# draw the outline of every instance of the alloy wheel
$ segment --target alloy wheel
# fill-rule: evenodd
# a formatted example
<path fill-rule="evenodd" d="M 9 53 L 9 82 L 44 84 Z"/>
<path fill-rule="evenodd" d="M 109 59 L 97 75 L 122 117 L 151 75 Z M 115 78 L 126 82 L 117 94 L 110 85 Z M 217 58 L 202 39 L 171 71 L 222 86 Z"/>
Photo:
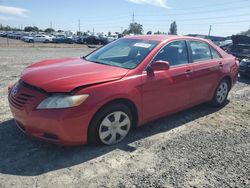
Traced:
<path fill-rule="evenodd" d="M 222 82 L 219 86 L 217 90 L 216 97 L 217 102 L 220 103 L 224 103 L 222 102 L 226 99 L 228 91 L 228 84 L 226 82 Z"/>

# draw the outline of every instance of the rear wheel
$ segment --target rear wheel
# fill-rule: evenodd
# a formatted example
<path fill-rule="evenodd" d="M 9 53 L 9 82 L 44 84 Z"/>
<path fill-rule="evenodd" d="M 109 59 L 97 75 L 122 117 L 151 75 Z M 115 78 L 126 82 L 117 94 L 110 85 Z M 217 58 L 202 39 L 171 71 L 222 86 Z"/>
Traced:
<path fill-rule="evenodd" d="M 88 140 L 89 144 L 100 144 L 100 143 L 108 145 L 113 145 L 118 143 L 124 139 L 126 137 L 130 130 L 132 125 L 133 118 L 130 110 L 126 105 L 117 103 L 118 104 L 111 104 L 105 107 L 98 112 L 93 119 L 93 120 L 90 125 L 88 133 Z"/>
<path fill-rule="evenodd" d="M 223 106 L 226 102 L 229 91 L 230 88 L 229 83 L 227 79 L 223 79 L 219 84 L 216 90 L 215 91 L 214 96 L 211 102 L 212 105 L 216 107 L 218 107 Z"/>
<path fill-rule="evenodd" d="M 29 41 L 29 43 L 33 43 L 34 42 L 31 38 Z"/>

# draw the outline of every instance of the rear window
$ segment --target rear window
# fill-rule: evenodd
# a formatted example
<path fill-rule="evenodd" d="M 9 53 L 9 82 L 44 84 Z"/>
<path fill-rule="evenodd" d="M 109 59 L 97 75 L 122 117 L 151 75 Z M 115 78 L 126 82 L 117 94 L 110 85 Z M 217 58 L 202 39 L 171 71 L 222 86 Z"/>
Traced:
<path fill-rule="evenodd" d="M 210 47 L 205 42 L 199 41 L 190 41 L 190 45 L 191 49 L 192 57 L 193 62 L 209 60 L 212 59 L 211 53 L 210 51 Z"/>

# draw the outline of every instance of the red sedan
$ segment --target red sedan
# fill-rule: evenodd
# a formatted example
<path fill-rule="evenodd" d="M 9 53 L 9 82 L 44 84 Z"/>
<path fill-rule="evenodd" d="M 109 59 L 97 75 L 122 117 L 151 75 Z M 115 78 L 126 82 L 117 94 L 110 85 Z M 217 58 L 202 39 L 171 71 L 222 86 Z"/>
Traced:
<path fill-rule="evenodd" d="M 18 127 L 27 134 L 50 142 L 66 145 L 91 144 L 103 143 L 109 145 L 118 143 L 126 137 L 132 127 L 142 125 L 157 118 L 168 115 L 204 102 L 209 102 L 215 106 L 223 106 L 226 102 L 228 93 L 237 80 L 238 70 L 238 64 L 233 56 L 228 54 L 209 41 L 191 37 L 185 37 L 161 35 L 135 36 L 123 38 L 109 44 L 81 58 L 70 58 L 47 60 L 36 63 L 26 68 L 22 74 L 20 79 L 14 86 L 10 87 L 8 96 L 10 108 Z"/>

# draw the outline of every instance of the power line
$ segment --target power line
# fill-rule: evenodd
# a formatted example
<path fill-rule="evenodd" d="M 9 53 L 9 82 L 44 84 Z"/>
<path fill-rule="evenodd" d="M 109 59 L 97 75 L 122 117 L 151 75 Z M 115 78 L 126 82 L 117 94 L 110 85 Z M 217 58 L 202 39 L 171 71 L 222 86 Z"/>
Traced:
<path fill-rule="evenodd" d="M 217 17 L 219 16 L 215 17 L 206 17 L 196 18 L 180 19 L 174 19 L 177 21 L 182 21 L 180 22 L 187 21 L 192 21 L 201 20 L 205 20 L 216 19 L 216 20 L 224 18 L 233 18 L 245 16 L 250 16 L 250 13 L 246 13 L 248 14 L 240 14 L 227 16 L 223 16 Z M 173 19 L 170 20 L 170 19 L 166 20 L 163 21 L 172 21 Z M 156 19 L 152 20 L 157 22 L 159 20 L 154 20 Z"/>
<path fill-rule="evenodd" d="M 206 11 L 204 12 L 204 10 L 192 12 L 176 13 L 168 13 L 164 16 L 168 16 L 183 15 L 188 15 L 204 13 L 210 13 L 218 12 L 228 10 L 232 11 L 232 8 L 231 7 L 229 8 L 218 9 Z M 150 17 L 155 16 L 162 16 L 164 15 L 154 14 L 156 15 L 150 14 L 152 15 L 148 14 L 136 14 L 139 16 L 152 16 Z M 234 7 L 234 12 L 235 10 L 236 9 L 249 9 L 250 7 L 250 6 L 242 6 L 238 7 Z"/>
<path fill-rule="evenodd" d="M 232 0 L 234 1 L 229 1 L 222 3 L 210 4 L 199 6 L 190 7 L 184 8 L 173 8 L 173 10 L 185 10 L 194 9 L 207 8 L 212 7 L 210 8 L 221 6 L 230 5 L 235 3 L 237 4 L 245 2 L 250 2 L 249 0 Z M 171 11 L 171 8 L 170 9 Z"/>
<path fill-rule="evenodd" d="M 192 21 L 192 22 L 200 20 L 216 20 L 226 18 L 235 18 L 245 16 L 249 16 L 250 14 L 250 13 L 246 13 L 248 14 L 240 14 L 227 16 L 213 17 L 207 17 L 187 19 L 174 19 L 178 22 L 188 22 Z M 166 18 L 159 20 L 160 19 L 155 20 L 157 19 L 149 20 L 149 19 L 141 21 L 144 23 L 164 23 L 168 21 L 171 22 L 174 20 L 172 19 L 165 19 Z M 111 24 L 115 24 L 119 22 L 119 23 L 123 20 L 115 21 L 108 20 L 108 21 L 103 22 L 85 23 L 88 24 L 104 25 Z M 82 27 L 85 24 L 81 24 Z M 127 19 L 126 21 L 128 21 Z"/>

